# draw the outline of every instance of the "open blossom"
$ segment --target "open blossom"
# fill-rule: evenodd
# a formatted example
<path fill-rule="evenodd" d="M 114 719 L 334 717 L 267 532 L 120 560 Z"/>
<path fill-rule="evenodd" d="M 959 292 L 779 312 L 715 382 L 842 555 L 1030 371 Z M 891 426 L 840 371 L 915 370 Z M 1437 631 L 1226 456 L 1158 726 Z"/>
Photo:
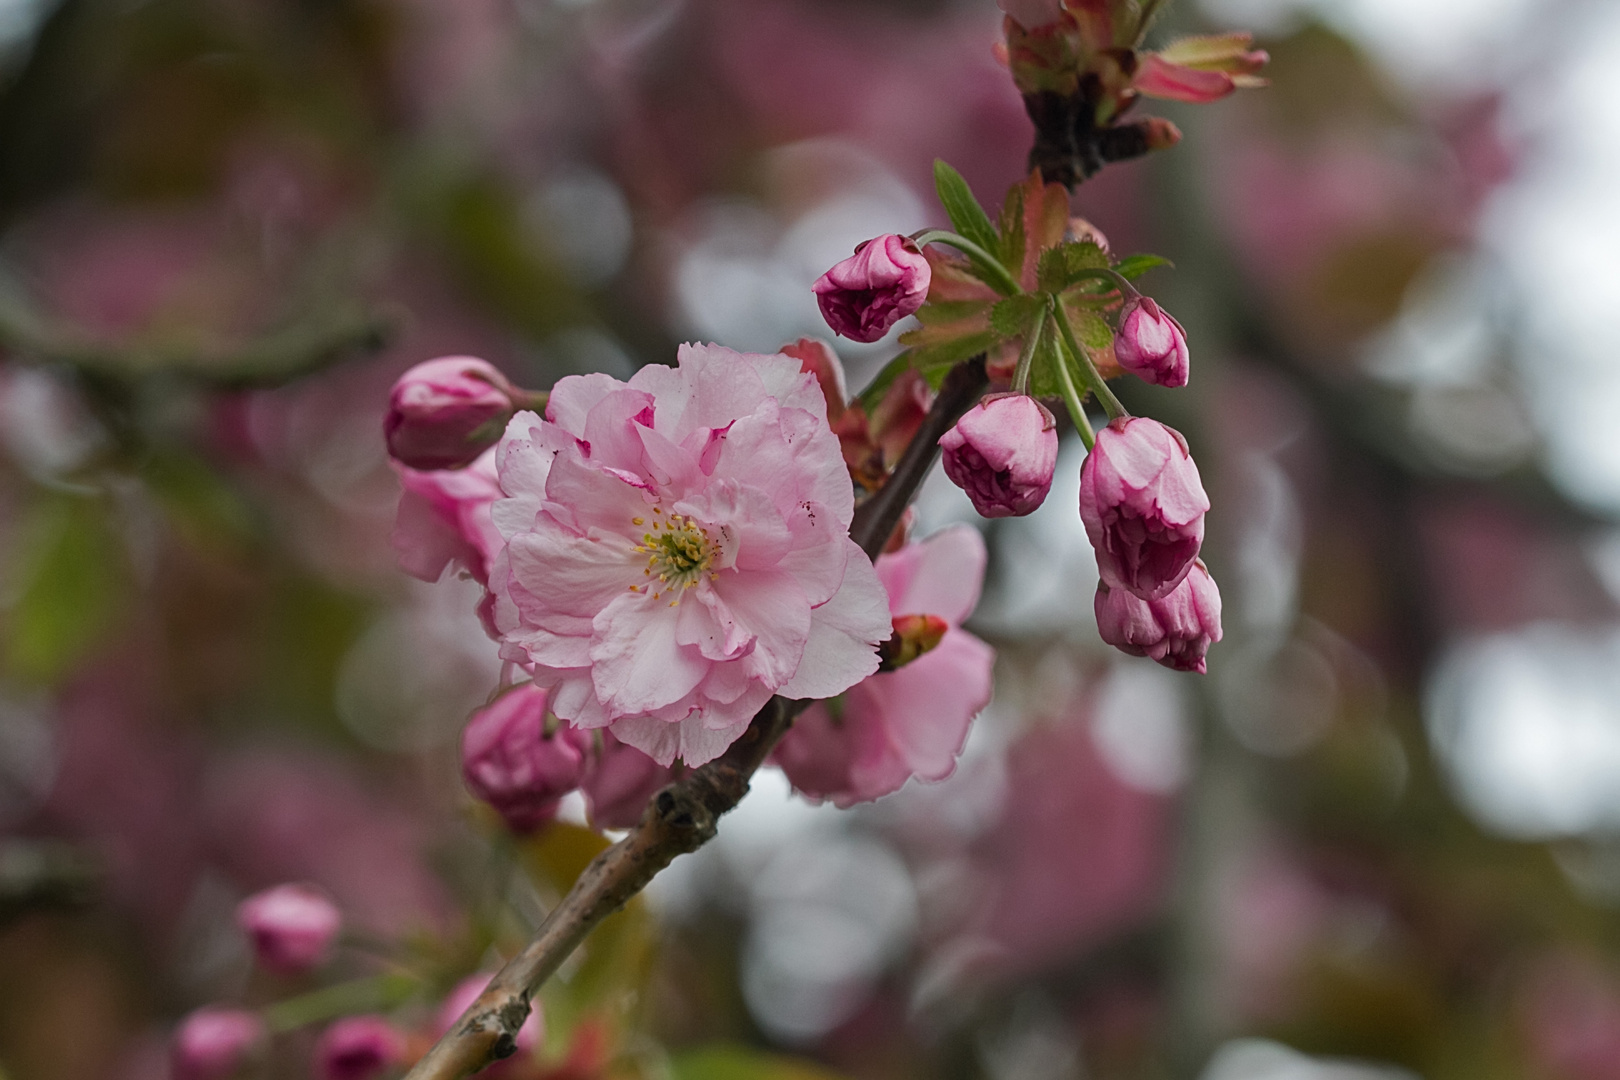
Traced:
<path fill-rule="evenodd" d="M 507 691 L 490 704 L 474 712 L 464 732 L 462 743 L 464 780 L 470 792 L 493 807 L 514 831 L 529 832 L 552 820 L 562 796 L 578 788 L 585 771 L 590 744 L 590 734 L 562 724 L 549 736 L 545 733 L 547 692 L 529 683 Z"/>
<path fill-rule="evenodd" d="M 1202 561 L 1197 559 L 1182 582 L 1159 600 L 1145 600 L 1122 588 L 1111 589 L 1100 581 L 1095 599 L 1095 611 L 1101 637 L 1108 643 L 1131 655 L 1144 656 L 1175 670 L 1205 673 L 1208 647 L 1222 638 L 1220 593 Z"/>
<path fill-rule="evenodd" d="M 609 732 L 601 732 L 601 747 L 594 758 L 581 785 L 586 798 L 590 821 L 597 829 L 628 829 L 639 823 L 650 797 L 681 776 L 679 769 L 661 765 L 640 750 L 619 741 Z"/>
<path fill-rule="evenodd" d="M 1051 486 L 1058 452 L 1058 439 L 1055 419 L 1043 405 L 1024 394 L 1015 394 L 992 398 L 973 407 L 940 439 L 945 474 L 967 493 L 976 510 L 986 518 L 1028 515 L 1042 504 Z"/>
<path fill-rule="evenodd" d="M 877 573 L 889 592 L 894 618 L 923 613 L 943 619 L 948 627 L 938 645 L 896 670 L 875 674 L 850 689 L 838 702 L 817 702 L 801 715 L 778 745 L 772 757 L 802 794 L 844 807 L 895 792 L 911 777 L 939 781 L 953 772 L 972 719 L 989 702 L 994 654 L 988 645 L 959 627 L 977 603 L 986 563 L 984 543 L 976 529 L 956 525 L 877 561 Z"/>
<path fill-rule="evenodd" d="M 258 893 L 244 900 L 237 908 L 237 923 L 250 938 L 257 961 L 268 969 L 284 973 L 302 973 L 326 961 L 341 926 L 341 915 L 335 903 L 324 890 L 310 884 L 288 883 Z"/>
<path fill-rule="evenodd" d="M 865 242 L 849 257 L 825 272 L 812 287 L 826 322 L 836 333 L 859 342 L 877 342 L 897 321 L 916 312 L 927 297 L 931 275 L 929 262 L 908 238 L 890 233 Z"/>
<path fill-rule="evenodd" d="M 256 1013 L 236 1009 L 208 1006 L 194 1011 L 181 1022 L 175 1033 L 171 1051 L 172 1072 L 175 1080 L 227 1080 L 238 1072 L 252 1053 L 266 1041 L 268 1033 L 265 1025 Z"/>
<path fill-rule="evenodd" d="M 1163 597 L 1184 579 L 1199 551 L 1204 533 L 1204 516 L 1210 505 L 1184 440 L 1175 430 L 1147 417 L 1120 417 L 1097 433 L 1096 444 L 1082 465 L 1079 502 L 1081 518 L 1094 549 L 1101 579 L 1112 588 L 1123 588 L 1146 600 Z"/>
<path fill-rule="evenodd" d="M 550 693 L 553 713 L 584 729 L 605 728 L 666 766 L 678 756 L 695 765 L 720 755 L 771 696 L 826 697 L 841 692 L 877 668 L 874 645 L 890 636 L 887 603 L 876 573 L 848 534 L 854 496 L 816 379 L 790 357 L 741 354 L 721 347 L 687 345 L 678 350 L 679 368 L 649 365 L 625 383 L 601 374 L 565 378 L 554 387 L 544 421 L 528 412 L 516 415 L 497 453 L 504 498 L 493 506 L 494 520 L 507 541 L 490 575 L 503 656 L 522 665 Z"/>
<path fill-rule="evenodd" d="M 407 1049 L 403 1035 L 382 1017 L 365 1015 L 340 1019 L 327 1028 L 318 1041 L 315 1050 L 316 1073 L 320 1080 L 370 1080 L 401 1059 Z"/>
<path fill-rule="evenodd" d="M 389 457 L 413 469 L 460 469 L 495 444 L 513 411 L 513 386 L 492 364 L 471 356 L 447 356 L 419 364 L 400 376 L 388 398 L 388 415 L 383 421 L 383 434 L 387 438 Z"/>
<path fill-rule="evenodd" d="M 1189 354 L 1185 332 L 1177 320 L 1164 311 L 1150 297 L 1140 296 L 1127 302 L 1121 312 L 1118 334 L 1114 342 L 1114 355 L 1120 366 L 1152 384 L 1173 388 L 1186 386 L 1189 375 Z"/>

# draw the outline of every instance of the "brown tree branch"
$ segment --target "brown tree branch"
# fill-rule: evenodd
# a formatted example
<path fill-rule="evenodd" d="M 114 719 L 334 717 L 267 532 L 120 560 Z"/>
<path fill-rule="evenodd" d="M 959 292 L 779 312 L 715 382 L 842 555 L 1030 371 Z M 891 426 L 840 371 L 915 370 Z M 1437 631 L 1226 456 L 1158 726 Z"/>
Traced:
<path fill-rule="evenodd" d="M 744 734 L 721 755 L 655 795 L 637 826 L 624 838 L 593 860 L 525 946 L 497 974 L 451 1028 L 412 1068 L 405 1080 L 456 1080 L 515 1052 L 517 1032 L 530 1012 L 532 996 L 602 920 L 622 907 L 676 857 L 696 850 L 714 836 L 719 818 L 739 803 L 749 790 L 749 780 L 808 703 L 777 696 L 757 714 Z M 938 439 L 979 398 L 987 384 L 983 355 L 957 365 L 947 376 L 931 408 L 886 484 L 856 512 L 850 534 L 870 557 L 876 558 L 934 463 Z"/>

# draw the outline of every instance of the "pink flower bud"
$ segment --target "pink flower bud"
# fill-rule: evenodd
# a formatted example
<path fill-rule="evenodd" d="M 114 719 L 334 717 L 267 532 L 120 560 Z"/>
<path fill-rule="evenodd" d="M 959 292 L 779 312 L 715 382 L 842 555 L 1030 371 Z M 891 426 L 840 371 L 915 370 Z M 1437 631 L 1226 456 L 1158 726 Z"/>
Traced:
<path fill-rule="evenodd" d="M 552 820 L 561 797 L 578 788 L 585 771 L 591 736 L 563 722 L 549 737 L 545 733 L 548 693 L 530 683 L 503 693 L 496 701 L 472 714 L 462 740 L 464 782 L 472 794 L 498 811 L 512 830 L 527 833 Z"/>
<path fill-rule="evenodd" d="M 1164 597 L 1187 576 L 1201 545 L 1209 502 L 1182 436 L 1166 426 L 1150 418 L 1122 416 L 1097 433 L 1096 444 L 1082 465 L 1079 501 L 1080 514 L 1096 556 L 1100 577 L 1110 588 L 1124 588 L 1145 600 Z"/>
<path fill-rule="evenodd" d="M 659 790 L 676 780 L 681 774 L 674 768 L 663 766 L 641 751 L 620 741 L 605 729 L 601 732 L 602 746 L 582 785 L 589 806 L 591 823 L 598 828 L 630 829 L 639 822 L 649 799 Z"/>
<path fill-rule="evenodd" d="M 247 1059 L 267 1039 L 267 1029 L 256 1013 L 210 1005 L 192 1012 L 181 1023 L 175 1033 L 171 1050 L 173 1080 L 225 1080 L 238 1072 Z"/>
<path fill-rule="evenodd" d="M 447 357 L 420 363 L 406 372 L 394 385 L 384 427 L 389 453 L 397 462 L 418 470 L 456 469 L 468 465 L 499 438 L 515 408 L 513 387 L 498 370 L 485 361 L 471 357 Z"/>
<path fill-rule="evenodd" d="M 861 244 L 854 255 L 831 268 L 812 286 L 825 319 L 834 332 L 859 342 L 877 342 L 897 321 L 919 310 L 927 295 L 931 278 L 930 264 L 909 239 L 890 233 Z"/>
<path fill-rule="evenodd" d="M 354 1016 L 338 1020 L 325 1030 L 315 1047 L 315 1070 L 320 1080 L 370 1080 L 402 1058 L 405 1050 L 405 1041 L 402 1034 L 380 1016 Z"/>
<path fill-rule="evenodd" d="M 967 493 L 977 511 L 987 519 L 1027 515 L 1040 506 L 1051 487 L 1059 445 L 1054 416 L 1040 403 L 1021 393 L 990 398 L 969 410 L 940 440 L 945 474 Z"/>
<path fill-rule="evenodd" d="M 1095 599 L 1095 611 L 1102 640 L 1129 654 L 1148 657 L 1175 670 L 1205 673 L 1208 646 L 1221 640 L 1221 599 L 1217 586 L 1201 560 L 1195 559 L 1185 579 L 1169 593 L 1159 600 L 1144 600 L 1124 589 L 1112 589 L 1100 581 Z"/>
<path fill-rule="evenodd" d="M 1189 355 L 1185 332 L 1177 320 L 1161 309 L 1151 297 L 1139 296 L 1127 302 L 1122 310 L 1114 348 L 1115 359 L 1121 367 L 1152 384 L 1173 388 L 1186 386 L 1189 374 Z"/>
<path fill-rule="evenodd" d="M 341 913 L 327 893 L 314 885 L 293 883 L 276 886 L 249 897 L 238 906 L 236 916 L 239 927 L 250 937 L 257 961 L 267 969 L 287 974 L 297 974 L 314 968 L 326 960 L 341 925 Z"/>

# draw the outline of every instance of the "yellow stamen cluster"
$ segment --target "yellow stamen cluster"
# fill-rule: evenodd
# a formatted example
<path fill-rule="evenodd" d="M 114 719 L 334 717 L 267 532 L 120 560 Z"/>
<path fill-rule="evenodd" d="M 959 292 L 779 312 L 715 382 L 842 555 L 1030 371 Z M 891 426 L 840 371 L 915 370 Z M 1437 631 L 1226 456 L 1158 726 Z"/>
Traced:
<path fill-rule="evenodd" d="M 704 527 L 688 516 L 673 513 L 666 515 L 660 506 L 653 506 L 651 531 L 643 533 L 642 542 L 633 549 L 649 557 L 643 576 L 657 579 L 629 589 L 633 592 L 649 593 L 656 600 L 666 593 L 675 594 L 669 606 L 677 606 L 684 591 L 697 585 L 706 573 L 713 580 L 717 575 L 709 569 L 721 556 L 721 548 Z M 631 523 L 639 528 L 647 523 L 644 517 L 634 517 Z"/>

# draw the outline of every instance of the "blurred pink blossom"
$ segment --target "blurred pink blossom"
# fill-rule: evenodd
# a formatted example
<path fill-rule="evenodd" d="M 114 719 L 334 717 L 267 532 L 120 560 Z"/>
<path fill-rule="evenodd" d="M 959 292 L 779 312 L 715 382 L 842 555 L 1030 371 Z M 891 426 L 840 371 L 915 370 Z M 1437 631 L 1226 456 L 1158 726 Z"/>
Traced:
<path fill-rule="evenodd" d="M 501 485 L 509 497 L 495 504 L 493 517 L 508 541 L 491 574 L 504 657 L 522 663 L 551 694 L 551 708 L 561 718 L 588 730 L 612 725 L 613 734 L 667 765 L 678 756 L 695 765 L 721 754 L 773 693 L 816 698 L 838 693 L 877 668 L 874 645 L 890 634 L 886 606 L 874 570 L 847 533 L 854 507 L 851 486 L 818 384 L 792 357 L 741 354 L 718 346 L 687 346 L 679 350 L 679 368 L 648 365 L 626 384 L 602 374 L 563 379 L 553 389 L 544 420 L 520 412 L 498 450 Z"/>
<path fill-rule="evenodd" d="M 1204 516 L 1210 505 L 1183 437 L 1174 430 L 1148 417 L 1121 417 L 1097 432 L 1096 445 L 1082 463 L 1079 503 L 1081 517 L 1096 554 L 1100 576 L 1110 587 L 1126 589 L 1145 599 L 1158 599 L 1173 590 L 1189 572 L 1204 537 Z"/>
<path fill-rule="evenodd" d="M 968 494 L 976 510 L 986 518 L 1028 515 L 1040 506 L 1051 487 L 1058 451 L 1056 421 L 1046 406 L 1023 394 L 997 395 L 971 408 L 940 440 L 945 474 Z"/>
<path fill-rule="evenodd" d="M 315 1071 L 320 1080 L 370 1080 L 401 1060 L 407 1048 L 403 1035 L 381 1016 L 353 1016 L 338 1020 L 323 1032 L 315 1048 Z"/>
<path fill-rule="evenodd" d="M 597 828 L 628 829 L 639 823 L 650 796 L 680 777 L 683 770 L 661 765 L 640 750 L 617 740 L 609 730 L 600 732 L 601 745 L 594 757 L 582 783 L 592 824 Z"/>
<path fill-rule="evenodd" d="M 591 735 L 562 723 L 551 735 L 546 734 L 547 692 L 532 684 L 523 684 L 501 694 L 495 701 L 473 713 L 462 737 L 463 777 L 470 792 L 497 810 L 512 830 L 527 833 L 552 820 L 562 797 L 580 786 L 591 745 Z"/>
<path fill-rule="evenodd" d="M 318 966 L 327 959 L 341 926 L 341 914 L 329 895 L 318 887 L 303 883 L 287 883 L 258 893 L 244 900 L 237 908 L 237 923 L 250 939 L 258 962 L 268 969 L 284 973 L 299 973 Z"/>
<path fill-rule="evenodd" d="M 799 717 L 772 756 L 801 794 L 845 807 L 895 792 L 914 776 L 926 781 L 940 780 L 953 773 L 971 722 L 989 701 L 994 654 L 988 645 L 959 627 L 977 603 L 987 561 L 981 535 L 969 526 L 954 526 L 878 559 L 877 572 L 889 595 L 893 615 L 926 614 L 942 617 L 949 628 L 937 646 L 897 670 L 875 674 L 848 690 L 839 701 L 816 703 Z"/>
<path fill-rule="evenodd" d="M 182 1020 L 175 1033 L 171 1050 L 172 1080 L 227 1080 L 241 1070 L 248 1058 L 268 1041 L 268 1032 L 264 1023 L 255 1012 L 216 1006 L 206 1006 L 191 1013 Z"/>

